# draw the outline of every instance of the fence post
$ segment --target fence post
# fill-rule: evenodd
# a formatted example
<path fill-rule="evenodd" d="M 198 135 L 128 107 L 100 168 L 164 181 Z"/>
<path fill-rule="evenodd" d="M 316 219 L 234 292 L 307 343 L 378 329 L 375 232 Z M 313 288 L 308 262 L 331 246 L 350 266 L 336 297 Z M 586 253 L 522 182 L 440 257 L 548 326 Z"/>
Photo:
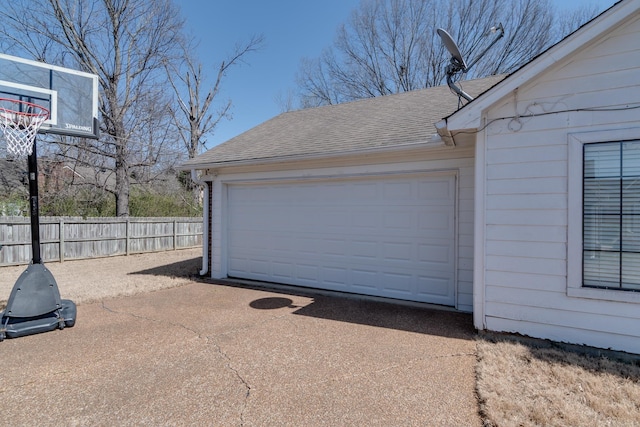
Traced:
<path fill-rule="evenodd" d="M 177 221 L 178 220 L 174 219 L 173 224 L 173 250 L 176 250 L 177 248 L 177 236 L 178 238 L 177 229 Z"/>
<path fill-rule="evenodd" d="M 60 218 L 59 223 L 59 260 L 61 263 L 64 262 L 64 249 L 65 244 L 64 239 L 64 227 L 65 223 L 63 218 Z"/>
<path fill-rule="evenodd" d="M 126 255 L 129 256 L 130 252 L 130 221 L 128 220 L 126 220 Z"/>

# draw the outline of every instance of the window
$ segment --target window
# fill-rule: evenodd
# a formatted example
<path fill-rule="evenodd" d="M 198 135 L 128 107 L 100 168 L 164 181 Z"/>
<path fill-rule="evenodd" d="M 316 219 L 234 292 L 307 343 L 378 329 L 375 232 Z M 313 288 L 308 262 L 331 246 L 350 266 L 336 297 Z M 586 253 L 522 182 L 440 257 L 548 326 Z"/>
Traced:
<path fill-rule="evenodd" d="M 640 140 L 621 141 L 583 144 L 582 223 L 582 286 L 589 287 L 623 290 L 640 291 Z"/>

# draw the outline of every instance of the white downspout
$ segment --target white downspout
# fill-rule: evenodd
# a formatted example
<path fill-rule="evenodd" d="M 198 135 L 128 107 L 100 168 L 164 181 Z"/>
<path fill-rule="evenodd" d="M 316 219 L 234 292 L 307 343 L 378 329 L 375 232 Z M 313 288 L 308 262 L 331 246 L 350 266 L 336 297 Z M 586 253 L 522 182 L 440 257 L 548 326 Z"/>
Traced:
<path fill-rule="evenodd" d="M 202 268 L 199 273 L 200 276 L 205 276 L 208 272 L 208 267 L 209 263 L 208 256 L 208 249 L 209 241 L 208 243 L 209 229 L 209 186 L 207 182 L 200 179 L 197 174 L 195 169 L 191 169 L 191 179 L 196 184 L 204 187 L 203 208 L 203 243 L 202 264 Z"/>

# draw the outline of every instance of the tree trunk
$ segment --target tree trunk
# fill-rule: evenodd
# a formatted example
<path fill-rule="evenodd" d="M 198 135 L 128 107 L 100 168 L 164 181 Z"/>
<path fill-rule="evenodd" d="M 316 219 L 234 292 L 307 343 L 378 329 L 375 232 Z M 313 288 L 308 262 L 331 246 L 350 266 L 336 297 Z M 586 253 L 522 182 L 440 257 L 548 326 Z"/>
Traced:
<path fill-rule="evenodd" d="M 116 217 L 124 217 L 129 216 L 129 205 L 130 181 L 127 164 L 127 154 L 126 145 L 120 142 L 117 138 L 116 142 L 115 171 L 116 182 L 115 185 L 116 207 Z M 115 131 L 117 135 L 119 132 Z"/>

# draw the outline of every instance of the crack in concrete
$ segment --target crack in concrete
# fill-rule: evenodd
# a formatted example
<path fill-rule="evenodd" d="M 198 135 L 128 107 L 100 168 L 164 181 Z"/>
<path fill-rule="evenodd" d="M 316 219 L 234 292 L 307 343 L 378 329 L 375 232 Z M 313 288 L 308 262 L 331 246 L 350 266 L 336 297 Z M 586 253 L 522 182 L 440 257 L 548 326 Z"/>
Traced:
<path fill-rule="evenodd" d="M 202 334 L 196 330 L 188 327 L 182 324 L 169 321 L 165 319 L 157 319 L 149 317 L 138 315 L 134 313 L 122 311 L 118 311 L 111 308 L 106 305 L 102 300 L 101 305 L 104 310 L 114 314 L 119 314 L 129 316 L 137 319 L 144 320 L 156 323 L 163 324 L 168 324 L 175 327 L 181 328 L 192 333 L 197 337 L 201 339 L 204 338 Z"/>
<path fill-rule="evenodd" d="M 172 326 L 181 328 L 194 334 L 199 339 L 203 339 L 207 343 L 212 345 L 217 353 L 226 360 L 225 367 L 233 373 L 235 377 L 239 380 L 246 390 L 240 413 L 240 426 L 245 426 L 244 416 L 251 390 L 251 386 L 248 382 L 232 364 L 231 358 L 224 352 L 219 344 L 215 340 L 216 336 L 204 335 L 198 331 L 180 323 L 171 322 L 165 319 L 156 319 L 144 316 L 141 316 L 130 312 L 118 311 L 107 306 L 103 300 L 100 304 L 104 310 L 114 314 L 120 314 L 132 317 L 136 319 L 144 320 L 162 324 L 168 324 Z M 218 336 L 225 335 L 235 331 L 235 330 L 221 334 L 216 335 Z M 239 328 L 236 330 L 242 330 L 249 329 L 249 325 L 245 328 Z"/>
<path fill-rule="evenodd" d="M 233 372 L 237 379 L 242 383 L 246 390 L 240 413 L 240 426 L 244 426 L 245 422 L 244 417 L 245 411 L 248 405 L 248 402 L 252 388 L 248 381 L 244 378 L 236 368 L 232 366 L 232 361 L 228 354 L 222 350 L 221 346 L 216 342 L 214 337 L 206 336 L 207 341 L 211 343 L 218 353 L 227 361 L 226 366 L 231 372 Z"/>

